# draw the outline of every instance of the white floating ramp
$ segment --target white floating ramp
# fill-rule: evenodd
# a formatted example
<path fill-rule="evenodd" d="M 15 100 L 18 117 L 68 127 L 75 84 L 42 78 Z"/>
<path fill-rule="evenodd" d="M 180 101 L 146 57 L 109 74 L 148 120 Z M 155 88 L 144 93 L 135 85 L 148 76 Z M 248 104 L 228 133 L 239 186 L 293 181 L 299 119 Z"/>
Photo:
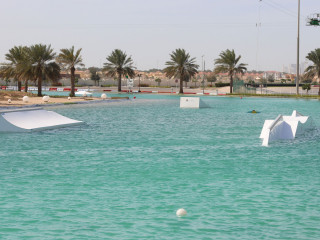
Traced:
<path fill-rule="evenodd" d="M 86 97 L 90 96 L 91 98 L 92 94 L 93 93 L 84 90 L 83 91 L 79 91 L 75 92 L 75 96 L 80 97 Z"/>
<path fill-rule="evenodd" d="M 201 97 L 181 97 L 180 100 L 180 108 L 202 108 L 209 107 L 199 98 Z"/>
<path fill-rule="evenodd" d="M 301 135 L 308 131 L 315 130 L 316 128 L 313 122 L 311 117 L 307 116 L 304 116 L 295 110 L 294 110 L 291 116 L 284 116 L 280 114 L 275 120 L 265 120 L 265 122 L 262 130 L 260 136 L 263 140 L 262 146 L 268 146 L 269 142 L 276 140 L 287 140 L 294 139 L 296 136 Z"/>
<path fill-rule="evenodd" d="M 41 108 L 25 108 L 27 109 L 4 110 L 0 111 L 0 132 L 29 132 L 45 130 L 49 129 L 53 129 L 83 124 L 84 122 L 71 119 L 52 111 L 48 111 Z"/>

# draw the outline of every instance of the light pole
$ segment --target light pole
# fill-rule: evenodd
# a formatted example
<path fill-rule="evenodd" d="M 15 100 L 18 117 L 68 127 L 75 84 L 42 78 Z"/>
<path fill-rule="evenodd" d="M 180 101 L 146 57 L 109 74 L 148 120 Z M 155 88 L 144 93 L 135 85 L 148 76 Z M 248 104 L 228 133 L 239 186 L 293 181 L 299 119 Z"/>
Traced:
<path fill-rule="evenodd" d="M 298 22 L 297 39 L 297 68 L 296 85 L 296 94 L 299 95 L 299 56 L 300 40 L 300 0 L 298 0 Z"/>
<path fill-rule="evenodd" d="M 204 55 L 202 55 L 202 69 L 203 73 L 202 77 L 203 91 L 204 93 Z"/>
<path fill-rule="evenodd" d="M 204 95 L 205 84 L 204 86 L 205 80 L 204 76 L 205 72 L 205 61 L 204 59 L 203 66 L 204 66 L 203 69 L 203 93 Z"/>
<path fill-rule="evenodd" d="M 138 74 L 139 80 L 139 87 L 138 92 L 142 92 L 140 90 L 140 80 L 141 74 Z"/>
<path fill-rule="evenodd" d="M 258 77 L 256 77 L 256 80 L 259 81 L 261 79 Z M 261 85 L 261 95 L 262 93 L 262 83 Z"/>

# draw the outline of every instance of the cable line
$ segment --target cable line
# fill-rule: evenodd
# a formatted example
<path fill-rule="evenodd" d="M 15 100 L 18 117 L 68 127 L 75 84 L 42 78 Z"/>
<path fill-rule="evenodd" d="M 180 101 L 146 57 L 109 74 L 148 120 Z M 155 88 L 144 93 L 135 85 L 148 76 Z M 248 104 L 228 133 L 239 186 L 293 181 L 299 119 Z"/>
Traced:
<path fill-rule="evenodd" d="M 263 3 L 269 6 L 270 7 L 275 9 L 285 14 L 295 18 L 297 17 L 297 15 L 283 8 L 278 7 L 281 5 L 279 5 L 274 3 L 269 0 L 265 1 L 267 0 L 263 1 L 260 1 Z M 268 2 L 269 1 L 271 2 Z"/>

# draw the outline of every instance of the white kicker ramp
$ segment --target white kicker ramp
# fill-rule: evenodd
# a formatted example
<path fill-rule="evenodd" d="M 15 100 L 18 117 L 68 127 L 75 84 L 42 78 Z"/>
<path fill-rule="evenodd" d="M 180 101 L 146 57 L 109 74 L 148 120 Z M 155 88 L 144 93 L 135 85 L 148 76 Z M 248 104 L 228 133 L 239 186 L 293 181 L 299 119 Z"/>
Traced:
<path fill-rule="evenodd" d="M 26 132 L 39 131 L 49 129 L 53 129 L 65 127 L 70 126 L 83 124 L 84 122 L 71 119 L 63 116 L 57 113 L 52 111 L 48 111 L 41 108 L 31 108 L 29 109 L 24 109 L 6 110 L 0 111 L 0 132 Z"/>
<path fill-rule="evenodd" d="M 262 146 L 268 146 L 269 142 L 276 140 L 287 140 L 294 139 L 296 136 L 304 134 L 307 131 L 314 130 L 316 129 L 311 117 L 307 116 L 304 116 L 295 110 L 294 110 L 291 116 L 284 116 L 280 114 L 275 120 L 265 120 L 265 122 L 262 130 L 260 136 L 263 140 Z"/>
<path fill-rule="evenodd" d="M 75 96 L 80 97 L 89 97 L 90 96 L 91 98 L 92 94 L 93 93 L 86 91 L 82 90 L 84 91 L 79 91 L 75 92 Z"/>
<path fill-rule="evenodd" d="M 199 98 L 201 97 L 181 97 L 180 100 L 180 108 L 202 108 L 209 107 Z"/>

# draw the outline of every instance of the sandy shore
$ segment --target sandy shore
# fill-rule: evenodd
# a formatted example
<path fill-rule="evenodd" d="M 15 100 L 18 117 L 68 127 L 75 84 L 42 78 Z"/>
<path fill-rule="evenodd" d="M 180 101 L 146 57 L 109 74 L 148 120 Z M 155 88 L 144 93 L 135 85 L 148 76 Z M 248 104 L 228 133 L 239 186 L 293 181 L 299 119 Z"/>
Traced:
<path fill-rule="evenodd" d="M 43 97 L 29 97 L 29 101 L 27 102 L 23 102 L 22 98 L 20 99 L 12 100 L 10 104 L 7 99 L 5 102 L 4 100 L 0 101 L 0 107 L 20 107 L 32 105 L 43 105 L 43 106 L 55 104 L 67 104 L 81 102 L 86 101 L 97 100 L 101 100 L 101 98 L 88 98 L 78 97 L 74 97 L 69 100 L 68 101 L 68 97 L 63 98 L 65 97 L 55 98 L 51 97 L 48 102 L 44 102 L 42 98 Z"/>

